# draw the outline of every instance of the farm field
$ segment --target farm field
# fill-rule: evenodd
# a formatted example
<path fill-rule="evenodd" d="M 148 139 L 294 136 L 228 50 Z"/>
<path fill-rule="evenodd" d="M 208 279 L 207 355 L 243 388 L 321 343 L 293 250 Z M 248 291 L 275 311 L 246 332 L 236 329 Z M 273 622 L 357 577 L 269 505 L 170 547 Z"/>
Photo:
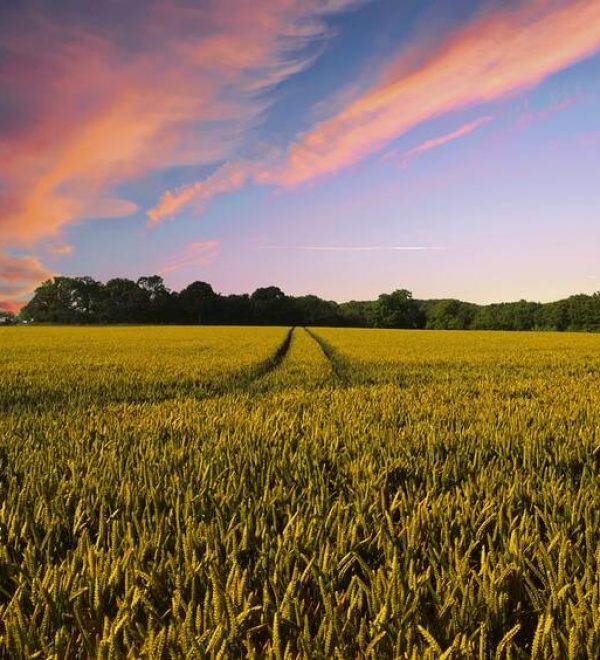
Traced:
<path fill-rule="evenodd" d="M 598 658 L 600 652 L 600 336 L 577 334 L 278 328 L 140 327 L 96 328 L 20 327 L 0 329 L 0 657 L 195 658 L 271 657 L 276 658 Z"/>

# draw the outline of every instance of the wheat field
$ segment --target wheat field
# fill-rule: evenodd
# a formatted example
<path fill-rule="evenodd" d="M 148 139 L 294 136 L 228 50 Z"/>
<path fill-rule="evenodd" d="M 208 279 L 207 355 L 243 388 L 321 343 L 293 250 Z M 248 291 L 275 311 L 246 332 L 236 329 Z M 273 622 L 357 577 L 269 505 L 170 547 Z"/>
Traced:
<path fill-rule="evenodd" d="M 81 328 L 21 327 L 0 330 L 0 655 L 17 658 L 596 658 L 600 656 L 600 336 L 579 334 L 262 328 L 158 327 Z"/>

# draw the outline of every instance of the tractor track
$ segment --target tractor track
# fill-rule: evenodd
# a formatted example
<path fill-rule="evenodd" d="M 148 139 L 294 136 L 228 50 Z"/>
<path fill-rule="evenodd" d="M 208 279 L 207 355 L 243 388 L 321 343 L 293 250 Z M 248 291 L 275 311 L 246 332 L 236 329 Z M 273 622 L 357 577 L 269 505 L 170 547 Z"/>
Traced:
<path fill-rule="evenodd" d="M 347 359 L 340 354 L 336 349 L 319 335 L 312 330 L 305 327 L 304 329 L 308 334 L 319 346 L 324 355 L 331 365 L 332 371 L 335 378 L 339 383 L 345 386 L 350 384 L 353 380 L 353 375 L 354 371 Z"/>
<path fill-rule="evenodd" d="M 285 359 L 289 351 L 295 327 L 291 327 L 287 331 L 283 340 L 272 354 L 262 361 L 246 370 L 230 374 L 221 382 L 206 383 L 199 392 L 190 386 L 187 398 L 195 399 L 200 402 L 208 399 L 220 397 L 237 392 L 246 392 L 250 390 L 252 385 L 278 368 Z M 177 400 L 181 397 L 165 394 L 152 394 L 147 397 L 141 397 L 133 399 L 121 398 L 105 400 L 100 403 L 91 399 L 78 403 L 88 409 L 99 407 L 126 405 L 154 405 Z M 48 406 L 48 401 L 52 402 L 53 411 L 59 413 L 64 410 L 70 410 L 73 406 L 73 400 L 69 398 L 69 393 L 56 395 L 50 392 L 45 394 L 43 399 L 33 400 L 28 405 L 29 409 L 38 409 L 42 410 Z M 9 400 L 0 400 L 0 413 L 7 414 L 14 414 L 23 403 L 18 401 L 18 406 Z"/>
<path fill-rule="evenodd" d="M 233 391 L 245 391 L 253 384 L 277 369 L 283 362 L 288 355 L 295 327 L 288 328 L 288 330 L 284 339 L 273 354 L 247 372 L 243 373 L 232 374 L 225 382 L 216 385 L 207 392 L 206 396 L 199 397 L 203 399 L 220 396 L 231 393 Z"/>

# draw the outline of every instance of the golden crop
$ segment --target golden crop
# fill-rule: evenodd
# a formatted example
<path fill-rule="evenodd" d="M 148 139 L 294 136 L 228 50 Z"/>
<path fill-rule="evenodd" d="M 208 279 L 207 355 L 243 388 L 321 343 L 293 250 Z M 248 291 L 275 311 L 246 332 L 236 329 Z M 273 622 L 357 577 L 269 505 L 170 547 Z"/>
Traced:
<path fill-rule="evenodd" d="M 600 337 L 592 335 L 358 330 L 258 328 L 30 328 L 0 330 L 0 654 L 9 657 L 63 657 L 484 658 L 595 658 L 600 656 Z"/>

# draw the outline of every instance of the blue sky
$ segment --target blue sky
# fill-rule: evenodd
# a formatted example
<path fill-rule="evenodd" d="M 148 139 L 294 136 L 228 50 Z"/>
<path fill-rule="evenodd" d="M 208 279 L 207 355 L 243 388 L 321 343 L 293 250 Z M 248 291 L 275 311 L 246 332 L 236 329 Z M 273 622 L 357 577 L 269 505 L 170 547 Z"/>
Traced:
<path fill-rule="evenodd" d="M 368 299 L 403 286 L 419 297 L 457 297 L 478 302 L 520 299 L 547 300 L 600 289 L 600 187 L 600 4 L 595 0 L 395 2 L 388 0 L 170 1 L 86 3 L 13 0 L 0 8 L 0 84 L 7 92 L 0 104 L 0 264 L 0 306 L 17 309 L 40 281 L 54 274 L 90 275 L 99 279 L 160 273 L 175 290 L 194 280 L 208 281 L 220 292 L 240 292 L 275 283 L 291 294 L 314 293 L 333 300 Z"/>

